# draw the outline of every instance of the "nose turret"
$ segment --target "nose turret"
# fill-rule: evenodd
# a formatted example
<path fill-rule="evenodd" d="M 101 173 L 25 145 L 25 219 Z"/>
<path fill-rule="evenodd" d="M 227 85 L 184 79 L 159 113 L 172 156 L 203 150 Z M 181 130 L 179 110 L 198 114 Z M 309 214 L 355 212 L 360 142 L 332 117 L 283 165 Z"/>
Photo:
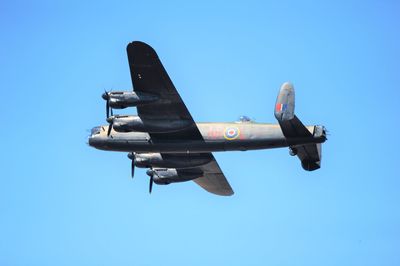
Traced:
<path fill-rule="evenodd" d="M 104 128 L 100 126 L 96 126 L 91 129 L 91 133 L 88 137 L 88 142 L 89 146 L 91 146 L 97 148 L 101 146 L 102 146 L 104 141 L 102 141 L 101 132 L 104 131 Z"/>
<path fill-rule="evenodd" d="M 88 138 L 87 144 L 92 147 L 95 147 L 95 143 L 96 141 L 94 139 L 94 135 L 89 135 Z"/>

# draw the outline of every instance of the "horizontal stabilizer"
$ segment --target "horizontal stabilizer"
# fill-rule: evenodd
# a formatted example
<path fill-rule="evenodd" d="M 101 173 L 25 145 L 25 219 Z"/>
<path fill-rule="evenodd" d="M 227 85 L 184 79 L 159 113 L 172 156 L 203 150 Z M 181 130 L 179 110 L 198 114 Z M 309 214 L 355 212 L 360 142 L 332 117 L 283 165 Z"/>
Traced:
<path fill-rule="evenodd" d="M 293 119 L 284 121 L 278 121 L 280 125 L 282 131 L 285 137 L 289 140 L 292 138 L 299 138 L 310 137 L 310 139 L 313 135 L 311 133 L 295 115 Z"/>

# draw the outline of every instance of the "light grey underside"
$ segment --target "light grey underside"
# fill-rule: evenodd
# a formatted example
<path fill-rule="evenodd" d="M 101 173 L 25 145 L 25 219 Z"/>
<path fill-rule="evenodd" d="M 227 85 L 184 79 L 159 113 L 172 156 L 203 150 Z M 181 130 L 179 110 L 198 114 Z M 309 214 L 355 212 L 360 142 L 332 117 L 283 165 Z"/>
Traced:
<path fill-rule="evenodd" d="M 214 194 L 225 196 L 233 195 L 234 193 L 230 185 L 221 170 L 213 155 L 213 160 L 209 163 L 205 165 L 198 167 L 203 170 L 204 175 L 202 177 L 192 180 L 207 191 Z"/>

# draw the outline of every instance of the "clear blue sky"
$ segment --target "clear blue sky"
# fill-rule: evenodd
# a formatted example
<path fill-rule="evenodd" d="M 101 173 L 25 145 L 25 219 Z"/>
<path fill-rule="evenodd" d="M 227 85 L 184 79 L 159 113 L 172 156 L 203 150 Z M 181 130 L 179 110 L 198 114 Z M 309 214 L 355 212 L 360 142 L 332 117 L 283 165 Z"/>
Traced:
<path fill-rule="evenodd" d="M 0 247 L 0 265 L 318 265 L 400 265 L 399 153 L 400 7 L 398 1 L 334 1 L 318 4 L 312 1 L 268 3 L 264 1 L 220 2 L 213 1 L 189 2 L 116 1 L 112 3 L 71 1 L 56 4 L 51 1 L 6 1 L 0 2 L 0 52 L 1 110 Z M 290 157 L 287 149 L 223 153 L 214 154 L 236 193 L 233 197 L 219 197 L 205 192 L 192 182 L 154 187 L 152 195 L 148 195 L 148 178 L 143 170 L 138 170 L 134 180 L 130 180 L 130 162 L 125 154 L 99 151 L 86 146 L 87 129 L 105 122 L 105 107 L 101 95 L 105 89 L 131 89 L 125 46 L 132 40 L 145 41 L 154 47 L 196 121 L 232 121 L 244 113 L 261 122 L 275 122 L 273 114 L 275 98 L 281 83 L 292 80 L 296 89 L 296 114 L 307 124 L 324 124 L 332 133 L 323 149 L 322 169 L 311 173 L 303 171 L 297 158 Z"/>

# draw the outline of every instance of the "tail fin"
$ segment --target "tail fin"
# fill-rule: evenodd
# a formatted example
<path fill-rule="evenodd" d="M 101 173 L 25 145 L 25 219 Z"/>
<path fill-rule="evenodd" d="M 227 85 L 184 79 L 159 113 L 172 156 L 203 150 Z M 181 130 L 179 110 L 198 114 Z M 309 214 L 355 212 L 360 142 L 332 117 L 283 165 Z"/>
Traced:
<path fill-rule="evenodd" d="M 281 87 L 277 98 L 275 108 L 275 113 L 274 111 L 275 116 L 278 121 L 288 121 L 293 119 L 294 117 L 295 99 L 295 95 L 294 88 L 292 84 L 288 82 L 285 82 Z"/>
<path fill-rule="evenodd" d="M 293 84 L 286 82 L 281 87 L 276 102 L 274 114 L 280 125 L 282 131 L 289 145 L 291 155 L 297 155 L 301 161 L 303 169 L 310 171 L 320 168 L 321 160 L 321 143 L 326 140 L 324 127 L 318 126 L 314 126 L 312 130 L 304 126 L 294 113 L 295 103 L 295 96 Z M 310 144 L 299 144 L 300 139 L 304 140 L 310 138 Z"/>

